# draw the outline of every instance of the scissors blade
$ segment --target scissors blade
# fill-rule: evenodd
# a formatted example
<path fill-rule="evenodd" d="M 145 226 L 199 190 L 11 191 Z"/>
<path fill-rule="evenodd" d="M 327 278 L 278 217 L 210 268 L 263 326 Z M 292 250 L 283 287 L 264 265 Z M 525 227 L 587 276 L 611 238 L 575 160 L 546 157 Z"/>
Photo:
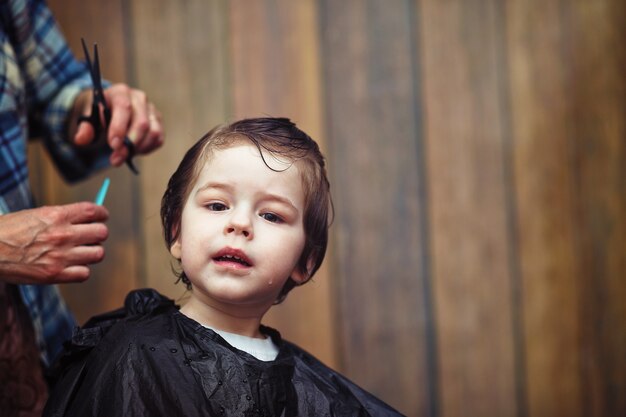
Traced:
<path fill-rule="evenodd" d="M 97 44 L 94 44 L 94 59 L 93 63 L 94 81 L 94 87 L 101 96 L 103 92 L 100 72 L 99 61 L 99 56 L 98 51 Z"/>
<path fill-rule="evenodd" d="M 91 59 L 87 46 L 83 38 L 81 38 L 82 46 L 87 68 L 91 79 L 93 96 L 91 114 L 88 116 L 83 116 L 79 118 L 79 122 L 88 121 L 94 128 L 97 134 L 103 127 L 99 116 L 100 112 L 99 104 L 101 100 L 97 97 L 98 93 L 96 87 L 98 84 L 99 78 L 98 74 L 94 72 L 94 64 Z"/>
<path fill-rule="evenodd" d="M 102 106 L 105 121 L 105 125 L 107 128 L 111 120 L 111 112 L 107 104 L 104 96 L 104 92 L 102 86 L 102 80 L 100 71 L 99 60 L 99 56 L 97 44 L 94 44 L 94 59 L 93 63 L 94 79 L 94 99 L 98 104 Z"/>
<path fill-rule="evenodd" d="M 93 69 L 92 61 L 91 60 L 90 55 L 85 42 L 83 38 L 81 38 L 81 41 L 84 54 L 89 73 L 92 81 L 92 84 L 95 85 L 95 77 Z"/>

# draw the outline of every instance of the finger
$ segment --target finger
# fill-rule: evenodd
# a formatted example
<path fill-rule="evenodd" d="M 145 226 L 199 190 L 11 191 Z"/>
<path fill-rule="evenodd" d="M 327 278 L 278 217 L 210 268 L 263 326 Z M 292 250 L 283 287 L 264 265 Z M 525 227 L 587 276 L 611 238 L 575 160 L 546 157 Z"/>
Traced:
<path fill-rule="evenodd" d="M 128 131 L 127 136 L 130 141 L 134 146 L 134 151 L 137 153 L 143 153 L 143 149 L 150 144 L 147 143 L 150 127 L 150 105 L 148 102 L 146 94 L 142 91 L 133 89 L 131 92 L 131 100 L 133 112 Z"/>
<path fill-rule="evenodd" d="M 88 265 L 98 263 L 102 261 L 106 252 L 103 247 L 99 245 L 94 245 L 92 246 L 80 246 L 73 248 L 67 252 L 67 259 L 69 266 L 63 269 L 54 279 L 55 282 L 76 282 L 83 281 L 89 278 L 90 272 Z"/>
<path fill-rule="evenodd" d="M 74 136 L 74 143 L 80 146 L 86 145 L 92 142 L 95 136 L 95 132 L 93 126 L 85 121 L 78 124 L 77 130 Z"/>
<path fill-rule="evenodd" d="M 115 151 L 111 153 L 110 157 L 110 161 L 111 165 L 115 166 L 119 166 L 124 163 L 128 157 L 128 149 L 124 146 Z"/>
<path fill-rule="evenodd" d="M 103 246 L 99 245 L 85 245 L 72 248 L 66 252 L 66 258 L 68 266 L 77 265 L 86 265 L 98 263 L 102 261 L 105 255 L 105 250 Z"/>
<path fill-rule="evenodd" d="M 104 91 L 105 97 L 111 108 L 111 123 L 110 121 L 107 140 L 114 152 L 118 151 L 123 148 L 123 139 L 127 134 L 131 121 L 134 116 L 133 104 L 131 98 L 131 88 L 124 84 L 116 84 Z"/>
<path fill-rule="evenodd" d="M 149 128 L 144 138 L 144 140 L 137 144 L 137 152 L 141 154 L 149 153 L 163 145 L 164 138 L 161 113 L 160 113 L 151 102 L 149 105 L 149 112 L 148 116 L 149 122 Z"/>
<path fill-rule="evenodd" d="M 148 131 L 150 126 L 149 115 L 149 107 L 146 94 L 142 91 L 128 88 L 125 92 L 129 95 L 122 100 L 120 97 L 120 103 L 124 103 L 124 108 L 120 109 L 125 111 L 120 115 L 119 124 L 115 126 L 115 134 L 111 134 L 111 137 L 121 138 L 123 142 L 123 137 L 126 136 L 134 143 L 142 141 Z M 110 127 L 113 128 L 113 119 Z M 122 119 L 121 115 L 125 116 Z"/>
<path fill-rule="evenodd" d="M 103 243 L 108 237 L 108 227 L 103 223 L 91 223 L 87 224 L 76 224 L 72 225 L 68 232 L 72 235 L 71 242 L 74 245 L 93 245 Z"/>
<path fill-rule="evenodd" d="M 124 144 L 124 137 L 127 137 L 135 145 L 135 149 L 145 147 L 144 143 L 150 128 L 149 113 L 149 107 L 147 97 L 143 91 L 132 89 L 127 86 L 122 84 L 111 88 L 112 118 L 109 133 L 109 138 L 113 151 L 110 157 L 110 163 L 115 166 L 121 165 L 129 156 L 129 151 Z"/>
<path fill-rule="evenodd" d="M 97 222 L 102 222 L 107 220 L 109 215 L 108 210 L 103 206 L 90 202 L 79 202 L 66 205 L 60 207 L 65 211 L 65 215 L 71 224 L 77 224 Z"/>
<path fill-rule="evenodd" d="M 82 282 L 88 279 L 90 275 L 90 270 L 88 266 L 82 265 L 73 265 L 66 268 L 57 275 L 54 280 L 55 283 L 63 283 L 78 282 Z"/>

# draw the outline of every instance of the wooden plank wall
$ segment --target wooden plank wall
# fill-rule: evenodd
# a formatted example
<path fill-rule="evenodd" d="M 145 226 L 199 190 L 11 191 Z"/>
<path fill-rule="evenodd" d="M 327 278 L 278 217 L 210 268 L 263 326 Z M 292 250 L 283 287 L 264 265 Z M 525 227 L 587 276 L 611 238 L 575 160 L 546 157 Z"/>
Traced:
<path fill-rule="evenodd" d="M 62 288 L 81 321 L 93 314 L 119 306 L 129 288 L 151 286 L 176 299 L 184 299 L 184 289 L 173 284 L 169 258 L 161 239 L 159 204 L 166 183 L 185 150 L 213 125 L 243 117 L 274 115 L 289 116 L 319 141 L 328 158 L 336 214 L 327 261 L 314 282 L 296 291 L 267 318 L 284 334 L 409 416 L 455 417 L 460 416 L 626 416 L 626 87 L 626 5 L 620 0 L 579 0 L 568 2 L 472 0 L 341 0 L 191 0 L 176 2 L 164 0 L 49 0 L 75 52 L 82 36 L 99 44 L 105 77 L 144 88 L 163 113 L 168 137 L 164 149 L 140 162 L 141 177 L 135 178 L 124 168 L 110 172 L 113 183 L 107 202 L 111 215 L 106 261 L 95 268 L 90 282 Z M 40 201 L 50 204 L 92 199 L 104 175 L 70 188 L 59 181 L 39 148 L 32 149 L 34 191 Z"/>
<path fill-rule="evenodd" d="M 441 2 L 434 0 L 422 2 L 419 38 L 422 42 L 423 98 L 426 115 L 423 132 L 429 194 L 428 200 L 433 290 L 436 322 L 437 356 L 440 390 L 441 416 L 514 416 L 517 408 L 515 377 L 514 325 L 512 314 L 511 244 L 508 234 L 507 178 L 504 157 L 503 125 L 505 108 L 500 90 L 502 83 L 498 59 L 499 22 L 494 2 Z"/>
<path fill-rule="evenodd" d="M 521 327 L 525 360 L 527 413 L 532 416 L 617 416 L 626 413 L 626 352 L 625 277 L 626 153 L 626 92 L 625 88 L 626 54 L 624 49 L 626 6 L 622 1 L 578 1 L 562 4 L 538 2 L 507 2 L 504 12 L 507 17 L 506 50 L 508 65 L 513 172 L 517 218 Z"/>
<path fill-rule="evenodd" d="M 382 2 L 343 2 L 323 1 L 321 5 L 321 26 L 326 87 L 326 110 L 336 214 L 334 229 L 336 246 L 333 276 L 335 283 L 342 365 L 349 375 L 359 381 L 366 381 L 370 389 L 381 394 L 392 404 L 403 404 L 410 414 L 427 415 L 433 405 L 431 391 L 433 383 L 428 376 L 432 363 L 432 334 L 428 334 L 430 314 L 426 277 L 423 175 L 420 135 L 420 110 L 415 90 L 414 9 L 409 2 L 396 2 L 393 8 Z"/>

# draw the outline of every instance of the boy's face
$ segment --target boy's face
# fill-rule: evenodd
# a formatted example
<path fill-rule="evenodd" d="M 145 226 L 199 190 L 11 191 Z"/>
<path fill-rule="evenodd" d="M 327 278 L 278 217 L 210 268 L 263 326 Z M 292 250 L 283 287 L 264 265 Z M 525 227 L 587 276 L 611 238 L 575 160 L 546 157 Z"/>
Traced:
<path fill-rule="evenodd" d="M 203 167 L 183 208 L 180 235 L 171 248 L 172 255 L 181 260 L 182 267 L 193 286 L 192 296 L 204 304 L 222 309 L 231 307 L 258 310 L 262 315 L 273 303 L 290 275 L 297 283 L 306 277 L 296 266 L 305 245 L 305 235 L 303 223 L 304 195 L 300 173 L 297 166 L 284 161 L 279 161 L 265 153 L 265 159 L 272 167 L 283 172 L 272 171 L 265 165 L 257 148 L 251 144 L 242 143 L 226 149 L 214 151 Z"/>

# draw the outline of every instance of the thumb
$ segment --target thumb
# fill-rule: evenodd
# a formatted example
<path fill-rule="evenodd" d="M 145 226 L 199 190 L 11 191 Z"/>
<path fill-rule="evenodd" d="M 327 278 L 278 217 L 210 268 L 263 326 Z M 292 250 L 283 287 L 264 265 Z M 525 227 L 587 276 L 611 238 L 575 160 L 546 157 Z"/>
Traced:
<path fill-rule="evenodd" d="M 79 123 L 75 134 L 74 135 L 73 140 L 76 145 L 83 146 L 88 144 L 92 142 L 94 138 L 95 132 L 93 127 L 90 123 L 86 122 Z"/>

